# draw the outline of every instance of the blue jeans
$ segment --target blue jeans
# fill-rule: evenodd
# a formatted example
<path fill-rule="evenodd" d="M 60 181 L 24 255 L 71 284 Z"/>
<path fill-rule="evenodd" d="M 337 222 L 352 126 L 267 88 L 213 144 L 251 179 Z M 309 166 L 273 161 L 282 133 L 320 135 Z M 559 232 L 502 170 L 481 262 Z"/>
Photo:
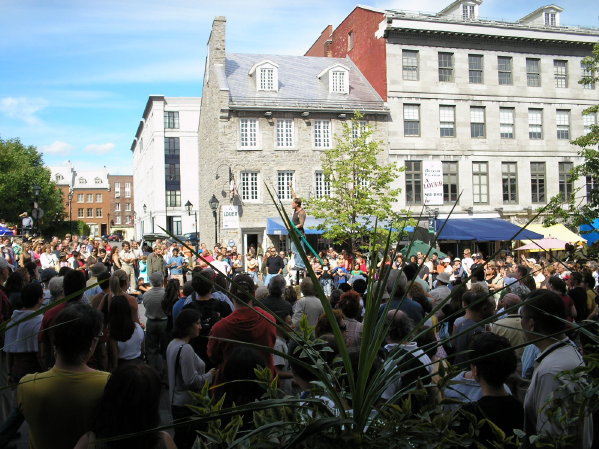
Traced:
<path fill-rule="evenodd" d="M 305 265 L 295 244 L 293 240 L 291 240 L 291 251 L 293 252 L 294 256 L 295 269 L 300 269 L 304 270 L 306 269 Z M 305 250 L 305 246 L 300 236 L 300 243 L 301 247 Z"/>

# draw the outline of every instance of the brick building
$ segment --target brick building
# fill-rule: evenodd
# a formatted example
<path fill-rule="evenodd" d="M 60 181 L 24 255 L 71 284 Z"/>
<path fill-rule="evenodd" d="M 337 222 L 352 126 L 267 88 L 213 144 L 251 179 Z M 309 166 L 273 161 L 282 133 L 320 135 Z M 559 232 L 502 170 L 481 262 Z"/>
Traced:
<path fill-rule="evenodd" d="M 133 175 L 109 175 L 108 178 L 110 187 L 109 198 L 109 211 L 110 233 L 117 233 L 122 234 L 125 239 L 130 239 L 134 237 L 134 204 Z"/>
<path fill-rule="evenodd" d="M 74 221 L 78 220 L 86 223 L 90 228 L 90 235 L 95 236 L 107 235 L 119 229 L 126 233 L 128 227 L 132 228 L 132 223 L 120 225 L 114 219 L 120 215 L 115 214 L 115 207 L 113 195 L 115 185 L 119 182 L 127 182 L 130 187 L 130 199 L 132 204 L 133 198 L 131 176 L 111 176 L 105 167 L 94 171 L 77 171 L 69 161 L 65 166 L 58 166 L 50 167 L 52 178 L 63 193 L 65 217 Z M 72 199 L 69 203 L 69 195 L 72 191 Z M 129 181 L 119 181 L 120 177 Z"/>

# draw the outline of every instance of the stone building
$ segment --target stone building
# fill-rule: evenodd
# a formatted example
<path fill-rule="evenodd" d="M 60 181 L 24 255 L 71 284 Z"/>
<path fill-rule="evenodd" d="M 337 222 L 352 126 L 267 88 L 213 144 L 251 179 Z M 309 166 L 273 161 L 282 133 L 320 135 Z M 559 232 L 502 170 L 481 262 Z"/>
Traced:
<path fill-rule="evenodd" d="M 397 204 L 401 208 L 410 208 L 417 213 L 424 209 L 443 216 L 458 202 L 454 214 L 475 217 L 500 217 L 522 222 L 556 194 L 584 187 L 585 179 L 573 186 L 568 177 L 569 170 L 579 162 L 578 148 L 570 144 L 570 140 L 584 134 L 598 120 L 595 115 L 583 116 L 582 111 L 599 101 L 597 86 L 583 86 L 578 82 L 584 74 L 581 61 L 599 40 L 599 30 L 561 25 L 562 8 L 555 5 L 544 6 L 513 22 L 484 19 L 483 0 L 457 0 L 435 15 L 357 6 L 337 28 L 327 27 L 306 54 L 332 58 L 349 57 L 387 102 L 391 117 L 389 128 L 389 158 L 404 166 L 405 170 L 398 182 L 403 191 Z M 442 167 L 442 189 L 439 175 L 426 178 Z M 436 178 L 439 186 L 434 188 Z"/>
<path fill-rule="evenodd" d="M 162 228 L 176 235 L 195 232 L 194 214 L 202 211 L 198 199 L 198 130 L 201 98 L 187 97 L 169 97 L 154 95 L 149 97 L 131 147 L 133 155 L 135 201 L 134 205 L 135 217 L 135 235 L 139 239 L 146 233 L 163 233 Z M 191 215 L 188 215 L 185 205 L 189 201 L 192 205 Z"/>
<path fill-rule="evenodd" d="M 244 252 L 252 245 L 256 247 L 274 245 L 284 250 L 287 245 L 286 231 L 275 224 L 280 218 L 268 192 L 267 185 L 289 212 L 291 201 L 290 182 L 300 197 L 328 194 L 329 187 L 321 171 L 320 160 L 322 151 L 334 145 L 334 137 L 342 130 L 342 124 L 356 109 L 364 113 L 364 119 L 373 128 L 376 138 L 386 140 L 388 111 L 383 101 L 350 58 L 318 58 L 314 57 L 227 53 L 225 41 L 225 17 L 216 17 L 209 40 L 199 127 L 199 197 L 202 240 L 210 246 L 216 242 L 237 247 Z M 218 201 L 214 215 L 208 205 L 211 199 Z"/>

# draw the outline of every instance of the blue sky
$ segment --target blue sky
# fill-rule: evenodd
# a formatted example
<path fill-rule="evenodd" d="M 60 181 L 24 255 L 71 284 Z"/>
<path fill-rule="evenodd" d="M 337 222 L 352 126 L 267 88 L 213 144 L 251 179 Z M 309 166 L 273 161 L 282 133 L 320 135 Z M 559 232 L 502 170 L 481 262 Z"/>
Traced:
<path fill-rule="evenodd" d="M 43 152 L 46 165 L 59 165 L 70 159 L 80 170 L 106 165 L 113 174 L 132 173 L 132 156 L 129 149 L 148 97 L 153 94 L 172 96 L 200 96 L 207 41 L 212 20 L 217 15 L 227 16 L 227 48 L 228 52 L 303 54 L 328 24 L 337 25 L 357 4 L 348 0 L 253 0 L 222 0 L 218 2 L 198 0 L 0 0 L 0 27 L 3 36 L 0 42 L 0 137 L 4 139 L 19 137 L 24 144 L 36 145 Z M 481 7 L 481 16 L 514 21 L 548 2 L 523 2 L 519 0 L 485 0 Z M 599 3 L 589 0 L 562 0 L 557 4 L 565 9 L 561 19 L 564 25 L 599 26 Z M 416 3 L 396 0 L 377 1 L 364 4 L 380 8 L 437 12 L 452 0 L 421 0 Z"/>

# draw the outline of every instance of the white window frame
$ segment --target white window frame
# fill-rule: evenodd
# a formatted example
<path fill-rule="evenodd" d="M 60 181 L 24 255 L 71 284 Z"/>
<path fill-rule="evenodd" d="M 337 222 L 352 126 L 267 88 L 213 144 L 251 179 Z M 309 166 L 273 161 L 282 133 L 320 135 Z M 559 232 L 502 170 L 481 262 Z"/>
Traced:
<path fill-rule="evenodd" d="M 581 67 L 582 77 L 592 77 L 594 76 L 594 72 L 592 68 L 590 68 L 581 61 Z M 590 83 L 582 84 L 583 89 L 590 90 L 594 90 L 595 88 L 595 82 Z"/>
<path fill-rule="evenodd" d="M 470 108 L 471 138 L 479 138 L 483 139 L 486 138 L 486 107 L 471 106 Z M 478 135 L 475 135 L 473 125 L 482 125 L 482 134 Z"/>
<path fill-rule="evenodd" d="M 331 185 L 329 179 L 328 181 L 322 170 L 316 170 L 315 173 L 315 197 L 318 198 L 327 197 L 331 195 Z"/>
<path fill-rule="evenodd" d="M 250 203 L 255 203 L 260 202 L 260 195 L 259 172 L 257 171 L 243 171 L 240 175 L 240 189 L 241 197 L 242 201 Z"/>
<path fill-rule="evenodd" d="M 121 215 L 117 215 L 115 218 L 115 223 L 116 225 L 120 225 L 122 224 L 122 220 Z"/>
<path fill-rule="evenodd" d="M 462 5 L 462 19 L 465 20 L 471 20 L 476 18 L 476 8 L 474 4 L 470 4 L 466 3 Z"/>
<path fill-rule="evenodd" d="M 78 180 L 79 184 L 87 184 L 87 180 L 83 177 L 80 177 Z"/>
<path fill-rule="evenodd" d="M 499 107 L 500 127 L 500 139 L 515 139 L 515 108 L 511 107 Z"/>
<path fill-rule="evenodd" d="M 86 202 L 89 203 L 93 203 L 94 201 L 94 194 L 92 193 L 88 193 L 86 196 Z"/>
<path fill-rule="evenodd" d="M 85 201 L 85 195 L 83 194 L 77 194 L 77 203 L 84 203 Z"/>
<path fill-rule="evenodd" d="M 528 108 L 528 125 L 529 139 L 534 140 L 543 140 L 543 109 L 537 108 Z"/>
<path fill-rule="evenodd" d="M 280 200 L 291 200 L 292 196 L 291 189 L 289 185 L 290 181 L 295 190 L 295 172 L 292 170 L 282 170 L 277 172 L 277 194 Z"/>
<path fill-rule="evenodd" d="M 85 208 L 78 208 L 77 214 L 78 218 L 85 218 Z"/>
<path fill-rule="evenodd" d="M 127 212 L 131 211 L 131 203 L 126 203 L 125 206 L 125 211 L 127 211 Z"/>
<path fill-rule="evenodd" d="M 102 208 L 96 208 L 96 214 L 96 218 L 102 218 L 103 216 L 103 212 Z"/>
<path fill-rule="evenodd" d="M 403 115 L 404 133 L 404 137 L 420 137 L 421 132 L 420 113 L 420 104 L 403 104 Z M 415 124 L 415 128 L 413 127 Z"/>
<path fill-rule="evenodd" d="M 94 216 L 94 208 L 89 208 L 88 206 L 86 213 L 87 211 L 87 218 L 93 218 Z"/>
<path fill-rule="evenodd" d="M 258 148 L 259 124 L 258 119 L 254 118 L 239 118 L 239 145 L 241 149 L 254 149 Z"/>
<path fill-rule="evenodd" d="M 253 66 L 248 73 L 249 76 L 255 76 L 255 85 L 256 91 L 273 92 L 278 92 L 278 65 L 270 60 L 262 60 Z"/>
<path fill-rule="evenodd" d="M 438 78 L 439 82 L 455 82 L 455 61 L 453 52 L 438 52 Z M 442 63 L 442 58 L 444 60 Z"/>
<path fill-rule="evenodd" d="M 115 203 L 115 210 L 116 212 L 120 212 L 121 210 L 121 203 Z"/>
<path fill-rule="evenodd" d="M 489 204 L 489 165 L 487 161 L 473 161 L 472 166 L 473 204 Z"/>
<path fill-rule="evenodd" d="M 404 49 L 402 52 L 402 79 L 406 81 L 419 81 L 419 50 Z"/>
<path fill-rule="evenodd" d="M 116 182 L 114 185 L 114 190 L 115 196 L 116 198 L 120 197 L 121 191 L 120 193 L 121 187 L 121 186 L 120 182 Z"/>
<path fill-rule="evenodd" d="M 569 140 L 571 135 L 570 124 L 570 110 L 564 110 L 558 109 L 560 110 L 556 110 L 556 136 L 558 140 Z"/>
<path fill-rule="evenodd" d="M 538 58 L 526 58 L 527 85 L 529 87 L 541 87 L 541 60 Z"/>
<path fill-rule="evenodd" d="M 455 105 L 440 105 L 439 108 L 440 132 L 440 137 L 445 138 L 456 138 L 455 113 Z M 444 130 L 447 130 L 447 134 L 444 134 Z M 451 134 L 449 134 L 448 130 L 451 130 Z"/>
<path fill-rule="evenodd" d="M 354 126 L 356 123 L 352 121 L 351 125 L 352 139 L 356 139 L 360 137 L 367 129 L 368 125 L 367 121 L 359 121 L 357 125 L 358 126 Z"/>
<path fill-rule="evenodd" d="M 498 85 L 513 85 L 513 58 L 510 56 L 498 56 Z"/>
<path fill-rule="evenodd" d="M 131 196 L 131 183 L 125 183 L 125 196 L 126 198 L 130 198 Z"/>
<path fill-rule="evenodd" d="M 100 203 L 103 202 L 103 195 L 101 193 L 97 193 L 95 196 L 95 199 L 96 203 Z"/>
<path fill-rule="evenodd" d="M 131 217 L 132 216 L 128 215 L 126 217 L 125 223 L 129 225 L 131 224 L 132 220 L 131 221 Z"/>
<path fill-rule="evenodd" d="M 469 84 L 484 84 L 484 56 L 480 54 L 468 54 L 469 76 Z"/>
<path fill-rule="evenodd" d="M 313 129 L 313 144 L 314 148 L 322 149 L 326 149 L 331 148 L 332 142 L 332 124 L 331 120 L 314 120 L 312 127 Z"/>
<path fill-rule="evenodd" d="M 275 139 L 277 148 L 294 148 L 295 132 L 295 124 L 293 119 L 277 119 L 275 128 Z"/>
<path fill-rule="evenodd" d="M 329 73 L 329 90 L 331 93 L 344 94 L 349 94 L 349 73 L 347 70 L 340 67 L 336 67 L 338 68 L 331 69 Z"/>
<path fill-rule="evenodd" d="M 597 124 L 597 117 L 596 113 L 592 113 L 588 114 L 583 114 L 582 118 L 583 124 L 583 135 L 586 135 L 591 132 L 591 128 L 592 126 Z"/>
<path fill-rule="evenodd" d="M 554 79 L 556 88 L 568 88 L 568 60 L 560 60 L 556 59 L 552 62 L 554 62 Z"/>
<path fill-rule="evenodd" d="M 544 15 L 544 22 L 545 26 L 553 27 L 557 26 L 557 13 L 553 12 L 545 12 Z"/>

